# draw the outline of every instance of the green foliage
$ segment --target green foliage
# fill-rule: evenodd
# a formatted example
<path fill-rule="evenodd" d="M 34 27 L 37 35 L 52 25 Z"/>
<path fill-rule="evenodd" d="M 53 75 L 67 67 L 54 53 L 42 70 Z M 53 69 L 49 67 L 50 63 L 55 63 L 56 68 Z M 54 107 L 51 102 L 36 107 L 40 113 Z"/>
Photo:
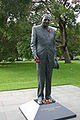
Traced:
<path fill-rule="evenodd" d="M 55 26 L 53 27 L 59 28 L 60 32 L 60 35 L 59 33 L 55 35 L 58 37 L 56 37 L 57 39 L 56 38 L 57 42 L 57 46 L 61 46 L 59 47 L 61 48 L 57 47 L 58 52 L 57 50 L 57 52 L 59 57 L 62 55 L 60 54 L 63 54 L 62 50 L 66 51 L 62 48 L 65 46 L 67 47 L 68 43 L 67 45 L 68 40 L 65 39 L 67 39 L 66 35 L 67 31 L 66 33 L 66 28 L 71 26 L 75 25 L 75 17 L 74 10 L 68 1 L 64 1 L 56 0 L 58 1 L 52 0 L 48 1 L 42 2 L 44 1 L 42 1 L 37 4 L 37 0 L 35 3 L 32 7 L 33 8 L 32 11 L 33 14 L 31 16 L 35 24 L 36 24 L 40 23 L 41 19 L 39 18 L 41 17 L 43 13 L 47 13 L 51 14 L 51 21 L 50 25 Z M 68 57 L 69 55 L 67 50 L 66 54 L 67 52 L 65 59 L 67 58 L 69 59 L 65 61 L 71 62 L 70 61 L 70 59 Z M 41 8 L 42 5 L 42 10 Z M 62 39 L 65 38 L 64 40 Z"/>
<path fill-rule="evenodd" d="M 72 60 L 75 56 L 80 55 L 80 33 L 79 35 L 80 31 L 80 24 L 78 23 L 74 25 L 69 25 L 67 28 L 67 41 L 69 52 L 71 58 Z M 57 51 L 57 55 L 61 60 L 62 58 L 60 57 L 63 57 L 62 44 L 60 40 L 60 34 L 59 30 L 56 30 L 56 37 Z"/>
<path fill-rule="evenodd" d="M 78 55 L 80 55 L 80 33 L 79 35 L 80 31 L 80 26 L 78 23 L 77 25 L 67 28 L 68 37 L 67 35 L 68 42 L 68 46 L 69 50 L 71 56 L 74 57 Z"/>
<path fill-rule="evenodd" d="M 51 15 L 52 21 L 50 22 L 54 22 L 55 26 L 56 25 L 59 23 L 60 17 L 64 20 L 65 18 L 67 23 L 68 24 L 73 24 L 71 23 L 76 21 L 75 20 L 74 10 L 71 8 L 70 3 L 65 2 L 67 3 L 64 5 L 64 2 L 60 2 L 60 0 L 59 1 L 51 0 L 49 1 L 45 2 L 47 1 L 43 2 L 41 0 L 41 3 L 40 1 L 38 5 L 35 4 L 37 4 L 37 0 L 35 3 L 32 7 L 33 8 L 32 11 L 34 11 L 33 17 L 34 15 L 33 19 L 36 17 L 34 16 L 39 16 L 39 17 L 44 13 L 50 13 Z M 39 22 L 41 19 L 36 18 L 38 19 Z M 35 22 L 36 24 L 36 21 Z"/>
<path fill-rule="evenodd" d="M 51 25 L 59 27 L 59 22 L 60 16 L 63 21 L 65 20 L 66 22 L 67 27 L 69 27 L 71 31 L 72 24 L 73 25 L 75 25 L 75 18 L 74 11 L 80 12 L 79 11 L 79 5 L 76 5 L 73 10 L 73 8 L 69 4 L 64 5 L 64 1 L 60 2 L 60 0 L 56 0 L 58 1 L 57 3 L 55 0 L 51 0 L 47 2 L 42 2 L 38 4 L 34 4 L 31 6 L 32 1 L 30 0 L 0 0 L 0 61 L 5 60 L 13 59 L 12 60 L 12 61 L 19 58 L 17 57 L 22 57 L 22 58 L 26 57 L 28 59 L 32 58 L 30 47 L 31 31 L 33 23 L 34 24 L 40 24 L 41 22 L 41 17 L 43 13 L 47 12 L 51 14 Z M 79 54 L 80 49 L 78 46 L 78 52 L 77 49 L 76 50 L 79 41 L 78 41 L 80 37 L 76 35 L 73 35 L 73 36 L 76 40 L 77 41 L 76 48 L 72 49 L 70 47 L 72 46 L 71 39 L 72 39 L 70 35 L 69 34 L 68 41 L 70 40 L 69 44 L 68 44 L 70 52 L 72 53 L 75 49 L 76 51 L 77 52 L 73 54 Z M 59 41 L 60 41 L 60 35 L 58 32 L 57 37 L 57 41 Z M 58 57 L 60 53 L 61 54 L 62 51 L 61 48 L 59 48 Z M 57 46 L 60 44 L 61 46 L 61 43 L 59 43 L 57 42 Z M 67 30 L 68 34 L 71 32 L 68 31 L 70 30 Z M 75 34 L 75 32 L 73 32 L 70 34 Z M 74 44 L 75 46 L 75 42 L 73 40 Z M 76 34 L 78 33 L 77 31 Z"/>
<path fill-rule="evenodd" d="M 22 40 L 23 41 L 21 41 L 17 43 L 18 57 L 22 58 L 26 58 L 30 59 L 31 57 L 32 56 L 30 50 L 31 52 L 30 47 L 30 37 L 28 41 L 27 36 L 24 36 Z"/>
<path fill-rule="evenodd" d="M 18 53 L 17 46 L 18 42 L 23 41 L 21 40 L 26 41 L 23 39 L 26 39 L 25 35 L 27 36 L 27 40 L 29 44 L 30 38 L 31 27 L 27 24 L 29 24 L 28 20 L 29 12 L 29 6 L 31 2 L 31 1 L 22 0 L 24 1 L 17 0 L 16 1 L 14 0 L 1 0 L 0 3 L 0 61 L 9 59 L 10 58 L 14 59 L 14 60 L 18 58 Z M 26 46 L 28 45 L 29 46 L 27 43 Z M 26 53 L 27 55 L 27 52 Z"/>

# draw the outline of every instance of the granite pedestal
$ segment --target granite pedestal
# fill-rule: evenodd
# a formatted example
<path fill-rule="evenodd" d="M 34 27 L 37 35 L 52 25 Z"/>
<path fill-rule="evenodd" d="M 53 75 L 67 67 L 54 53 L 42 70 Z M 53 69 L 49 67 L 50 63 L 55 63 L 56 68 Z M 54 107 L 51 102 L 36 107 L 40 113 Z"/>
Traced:
<path fill-rule="evenodd" d="M 45 104 L 39 105 L 36 100 L 33 100 L 31 101 L 21 105 L 20 106 L 19 108 L 27 120 L 63 120 L 71 118 L 76 117 L 76 114 L 74 113 L 70 110 L 65 107 L 59 103 L 55 101 L 55 102 L 49 104 Z"/>

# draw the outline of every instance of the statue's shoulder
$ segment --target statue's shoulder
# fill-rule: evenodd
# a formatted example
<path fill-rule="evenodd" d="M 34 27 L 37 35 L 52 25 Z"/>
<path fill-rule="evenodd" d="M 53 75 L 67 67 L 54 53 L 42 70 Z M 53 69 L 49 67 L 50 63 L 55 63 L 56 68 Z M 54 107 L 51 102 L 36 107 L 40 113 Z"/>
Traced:
<path fill-rule="evenodd" d="M 37 30 L 41 28 L 41 25 L 34 25 L 33 28 Z"/>

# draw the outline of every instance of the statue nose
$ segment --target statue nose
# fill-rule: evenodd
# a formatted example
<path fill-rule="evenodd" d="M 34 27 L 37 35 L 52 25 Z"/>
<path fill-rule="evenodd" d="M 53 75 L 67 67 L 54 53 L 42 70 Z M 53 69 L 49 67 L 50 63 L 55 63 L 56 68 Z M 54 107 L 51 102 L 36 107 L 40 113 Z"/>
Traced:
<path fill-rule="evenodd" d="M 49 20 L 44 21 L 47 23 L 49 23 Z"/>

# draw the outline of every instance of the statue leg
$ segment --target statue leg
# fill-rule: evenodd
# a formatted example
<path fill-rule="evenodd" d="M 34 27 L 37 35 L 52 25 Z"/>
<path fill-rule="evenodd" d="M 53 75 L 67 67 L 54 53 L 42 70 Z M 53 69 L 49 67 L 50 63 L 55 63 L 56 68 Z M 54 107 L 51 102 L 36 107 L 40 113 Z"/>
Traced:
<path fill-rule="evenodd" d="M 46 69 L 46 83 L 45 94 L 45 98 L 48 99 L 50 98 L 51 92 L 51 81 L 53 69 L 51 64 L 48 60 L 47 62 Z"/>
<path fill-rule="evenodd" d="M 37 69 L 38 83 L 38 90 L 37 94 L 38 98 L 41 97 L 42 97 L 43 100 L 44 96 L 44 88 L 45 74 L 45 65 L 44 61 L 40 61 L 40 63 L 37 63 Z"/>

